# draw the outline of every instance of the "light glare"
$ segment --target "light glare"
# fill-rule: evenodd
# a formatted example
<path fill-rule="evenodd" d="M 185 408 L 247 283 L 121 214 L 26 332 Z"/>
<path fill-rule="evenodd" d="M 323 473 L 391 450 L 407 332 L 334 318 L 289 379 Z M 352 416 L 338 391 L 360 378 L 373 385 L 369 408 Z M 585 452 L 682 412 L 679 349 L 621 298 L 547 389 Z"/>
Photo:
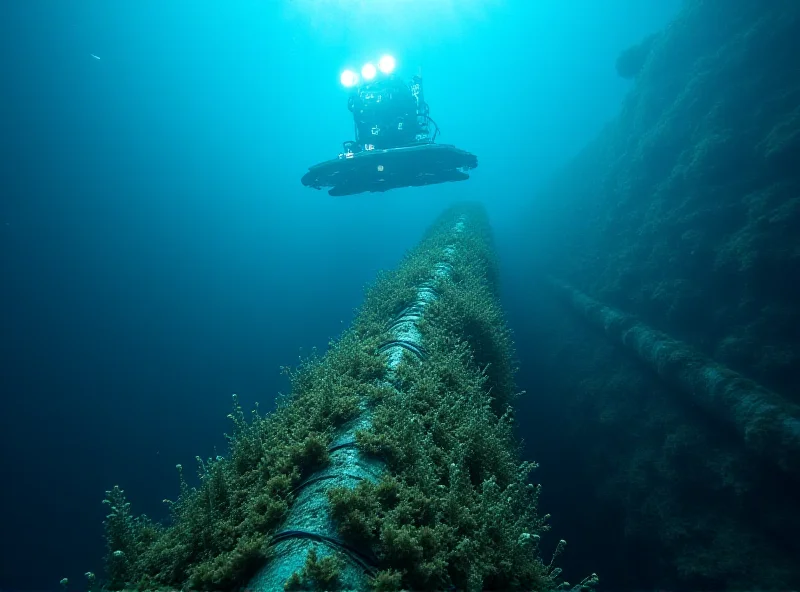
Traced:
<path fill-rule="evenodd" d="M 373 79 L 376 75 L 377 71 L 375 67 L 372 63 L 368 63 L 363 66 L 361 73 L 365 80 L 369 80 Z"/>
<path fill-rule="evenodd" d="M 340 80 L 343 86 L 348 87 L 348 88 L 354 86 L 358 81 L 358 77 L 356 73 L 349 69 L 342 72 Z"/>
<path fill-rule="evenodd" d="M 381 71 L 385 74 L 390 74 L 394 70 L 395 66 L 395 59 L 390 55 L 385 55 L 380 58 L 378 66 Z"/>

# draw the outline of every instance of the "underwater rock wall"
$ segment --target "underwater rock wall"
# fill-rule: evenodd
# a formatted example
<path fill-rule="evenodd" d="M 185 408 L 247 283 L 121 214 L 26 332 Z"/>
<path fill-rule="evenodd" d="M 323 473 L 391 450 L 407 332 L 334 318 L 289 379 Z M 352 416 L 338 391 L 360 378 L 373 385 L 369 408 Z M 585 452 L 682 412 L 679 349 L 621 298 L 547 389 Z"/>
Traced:
<path fill-rule="evenodd" d="M 606 305 L 631 314 L 794 403 L 800 402 L 800 196 L 800 5 L 797 1 L 689 0 L 673 23 L 620 57 L 618 72 L 636 80 L 619 116 L 551 183 L 541 198 L 558 209 L 544 222 L 564 230 L 558 256 L 549 262 L 549 272 Z M 546 384 L 552 395 L 563 402 L 561 412 L 570 419 L 564 441 L 591 442 L 576 459 L 575 483 L 590 484 L 596 512 L 620 516 L 616 530 L 604 533 L 609 556 L 604 582 L 633 588 L 654 587 L 765 589 L 800 585 L 798 533 L 798 482 L 752 457 L 738 437 L 709 414 L 693 406 L 630 355 L 615 348 L 565 306 L 561 326 L 542 326 L 536 339 L 550 343 Z"/>
<path fill-rule="evenodd" d="M 800 175 L 800 77 L 796 68 L 800 47 L 800 4 L 791 0 L 762 3 L 737 0 L 689 1 L 680 16 L 651 43 L 650 53 L 618 119 L 569 167 L 556 189 L 569 204 L 589 206 L 595 215 L 584 218 L 565 266 L 566 279 L 599 298 L 648 318 L 772 387 L 789 391 L 795 384 L 793 370 L 800 360 L 800 351 L 795 345 L 800 334 L 800 281 Z M 580 186 L 570 180 L 582 176 Z"/>

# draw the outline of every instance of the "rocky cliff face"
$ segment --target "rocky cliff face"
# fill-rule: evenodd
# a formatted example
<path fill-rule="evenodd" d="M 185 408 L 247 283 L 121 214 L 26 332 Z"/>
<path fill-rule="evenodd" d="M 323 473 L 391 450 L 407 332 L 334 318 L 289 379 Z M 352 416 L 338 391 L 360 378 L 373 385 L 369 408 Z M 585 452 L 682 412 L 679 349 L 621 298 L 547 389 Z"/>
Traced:
<path fill-rule="evenodd" d="M 573 163 L 558 188 L 566 203 L 587 203 L 594 213 L 579 230 L 580 236 L 566 266 L 571 280 L 601 297 L 647 318 L 773 386 L 790 392 L 794 384 L 792 369 L 800 360 L 800 306 L 800 164 L 800 4 L 792 1 L 697 1 L 688 2 L 679 18 L 653 39 L 620 117 Z M 566 180 L 584 178 L 580 187 Z"/>
<path fill-rule="evenodd" d="M 605 303 L 631 314 L 795 402 L 800 403 L 800 198 L 800 1 L 688 0 L 675 22 L 619 57 L 617 72 L 636 81 L 619 116 L 553 182 L 540 198 L 556 205 L 548 224 L 566 229 L 562 246 L 548 271 Z M 626 585 L 719 588 L 791 587 L 800 584 L 796 542 L 798 485 L 757 464 L 725 429 L 572 318 L 559 327 L 543 328 L 539 337 L 553 344 L 546 387 L 557 392 L 571 421 L 565 439 L 591 443 L 591 451 L 577 457 L 576 483 L 589 484 L 599 509 L 620 515 L 619 530 L 607 533 L 606 543 L 619 551 L 614 579 Z M 594 565 L 603 581 L 603 565 Z"/>

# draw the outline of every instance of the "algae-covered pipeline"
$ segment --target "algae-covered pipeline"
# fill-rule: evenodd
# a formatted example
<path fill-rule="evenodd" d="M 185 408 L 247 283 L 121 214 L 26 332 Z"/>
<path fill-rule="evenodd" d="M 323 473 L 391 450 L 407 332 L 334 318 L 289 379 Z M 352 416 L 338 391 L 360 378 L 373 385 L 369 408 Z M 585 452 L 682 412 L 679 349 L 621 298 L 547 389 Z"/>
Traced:
<path fill-rule="evenodd" d="M 800 407 L 768 389 L 701 354 L 690 346 L 644 324 L 631 315 L 604 305 L 565 283 L 552 278 L 550 283 L 571 307 L 593 325 L 603 330 L 610 339 L 634 354 L 667 382 L 678 388 L 689 400 L 728 425 L 740 436 L 746 448 L 795 477 L 800 477 Z"/>
<path fill-rule="evenodd" d="M 278 398 L 276 408 L 264 416 L 255 409 L 249 422 L 235 398 L 228 454 L 199 462 L 200 486 L 189 487 L 180 471 L 180 496 L 170 506 L 173 521 L 165 526 L 133 514 L 122 490 L 117 487 L 106 493 L 109 589 L 271 590 L 345 589 L 416 590 L 465 589 L 549 590 L 558 586 L 559 568 L 540 560 L 539 535 L 547 530 L 546 519 L 537 513 L 538 487 L 527 481 L 536 463 L 521 461 L 513 427 L 513 345 L 497 297 L 497 273 L 485 211 L 477 206 L 464 206 L 447 211 L 394 272 L 378 274 L 353 322 L 322 356 L 313 355 L 288 372 L 293 392 Z M 557 555 L 565 543 L 554 544 Z"/>
<path fill-rule="evenodd" d="M 339 487 L 353 488 L 359 481 L 366 480 L 377 482 L 386 471 L 386 465 L 380 458 L 363 454 L 356 446 L 356 431 L 371 428 L 372 410 L 364 399 L 359 404 L 360 413 L 338 430 L 329 449 L 330 463 L 326 468 L 307 478 L 295 492 L 297 496 L 281 529 L 272 538 L 272 552 L 267 564 L 248 582 L 247 589 L 253 592 L 265 592 L 282 589 L 291 576 L 303 570 L 310 550 L 321 558 L 329 556 L 333 550 L 338 551 L 344 562 L 338 574 L 338 585 L 348 589 L 369 589 L 369 576 L 374 576 L 377 569 L 375 559 L 368 548 L 358 548 L 344 542 L 339 535 L 329 509 L 327 494 L 331 489 Z M 386 318 L 390 337 L 377 349 L 378 353 L 386 355 L 389 382 L 405 350 L 424 360 L 424 345 L 418 326 L 428 304 L 437 298 L 436 290 L 438 282 L 451 276 L 453 257 L 456 252 L 458 235 L 465 230 L 466 215 L 459 215 L 451 226 L 441 231 L 453 238 L 439 253 L 438 260 L 430 269 L 430 277 L 418 285 L 415 298 L 394 318 Z"/>

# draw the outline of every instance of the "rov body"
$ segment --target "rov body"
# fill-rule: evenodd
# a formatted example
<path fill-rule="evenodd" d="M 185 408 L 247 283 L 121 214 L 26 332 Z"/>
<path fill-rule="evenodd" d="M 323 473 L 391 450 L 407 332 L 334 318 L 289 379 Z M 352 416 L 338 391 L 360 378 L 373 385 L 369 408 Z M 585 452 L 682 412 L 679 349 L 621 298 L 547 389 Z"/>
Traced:
<path fill-rule="evenodd" d="M 430 116 L 430 109 L 424 98 L 422 76 L 416 75 L 407 83 L 394 73 L 394 60 L 385 55 L 379 62 L 381 75 L 371 63 L 362 68 L 363 84 L 354 72 L 347 70 L 342 74 L 341 82 L 352 89 L 348 101 L 348 109 L 353 114 L 355 139 L 343 142 L 342 151 L 337 158 L 312 166 L 300 181 L 305 185 L 316 189 L 329 188 L 329 195 L 340 196 L 368 192 L 383 192 L 394 188 L 418 186 L 469 179 L 467 171 L 477 166 L 477 156 L 451 145 L 435 144 L 440 128 Z"/>

